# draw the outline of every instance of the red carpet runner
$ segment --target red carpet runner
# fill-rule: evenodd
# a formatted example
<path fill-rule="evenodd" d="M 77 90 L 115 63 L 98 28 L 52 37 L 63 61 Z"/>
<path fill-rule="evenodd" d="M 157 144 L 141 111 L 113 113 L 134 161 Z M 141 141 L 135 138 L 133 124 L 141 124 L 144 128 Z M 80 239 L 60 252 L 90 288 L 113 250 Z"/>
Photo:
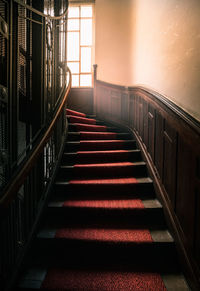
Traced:
<path fill-rule="evenodd" d="M 124 198 L 123 193 L 138 191 L 134 188 L 141 182 L 132 175 L 136 172 L 137 166 L 134 161 L 131 161 L 131 151 L 123 148 L 127 143 L 125 140 L 117 139 L 117 133 L 113 132 L 108 132 L 106 126 L 98 125 L 95 119 L 91 118 L 87 118 L 86 114 L 67 109 L 68 121 L 72 123 L 75 129 L 80 132 L 80 140 L 75 162 L 71 168 L 72 177 L 70 179 L 67 175 L 63 182 L 70 186 L 67 194 L 74 193 L 69 198 L 64 201 L 62 207 L 66 212 L 70 209 L 74 209 L 74 211 L 86 211 L 87 218 L 90 222 L 90 215 L 96 211 L 104 213 L 109 216 L 112 211 L 120 211 L 124 215 L 127 211 L 138 212 L 144 210 L 144 205 L 141 199 L 134 197 Z M 80 221 L 79 225 L 75 227 L 68 222 L 68 226 L 62 226 L 56 231 L 54 239 L 60 240 L 66 243 L 66 249 L 69 242 L 79 243 L 85 246 L 89 243 L 85 250 L 87 254 L 87 259 L 84 264 L 80 258 L 81 267 L 75 266 L 74 268 L 66 267 L 50 267 L 40 289 L 47 290 L 85 290 L 89 291 L 118 290 L 126 291 L 131 290 L 145 291 L 154 290 L 164 291 L 166 289 L 161 277 L 157 272 L 148 272 L 108 270 L 109 263 L 105 253 L 102 252 L 102 258 L 105 255 L 105 266 L 102 271 L 90 268 L 89 262 L 94 253 L 99 254 L 101 251 L 100 246 L 104 246 L 111 247 L 113 251 L 115 247 L 121 248 L 125 248 L 129 245 L 152 244 L 153 240 L 150 232 L 148 228 L 132 228 L 130 223 L 130 228 L 125 227 L 119 228 L 115 224 L 112 228 L 102 223 L 98 223 L 85 226 L 84 221 Z M 114 197 L 116 193 L 122 193 L 122 199 Z M 99 198 L 102 194 L 108 193 L 108 198 Z M 76 197 L 76 193 L 84 195 L 82 199 Z M 97 250 L 90 254 L 90 246 Z M 87 193 L 92 193 L 93 197 L 87 197 Z M 98 192 L 98 198 L 94 197 Z M 112 198 L 109 196 L 112 191 Z"/>
<path fill-rule="evenodd" d="M 153 290 L 161 291 L 165 291 L 166 289 L 161 278 L 158 274 L 154 273 L 143 273 L 121 272 L 97 272 L 93 270 L 85 271 L 75 271 L 59 269 L 53 269 L 55 270 L 50 270 L 44 283 L 43 286 L 44 289 L 53 290 L 70 290 L 74 290 L 103 291 L 107 290 L 112 291 L 155 291 Z"/>

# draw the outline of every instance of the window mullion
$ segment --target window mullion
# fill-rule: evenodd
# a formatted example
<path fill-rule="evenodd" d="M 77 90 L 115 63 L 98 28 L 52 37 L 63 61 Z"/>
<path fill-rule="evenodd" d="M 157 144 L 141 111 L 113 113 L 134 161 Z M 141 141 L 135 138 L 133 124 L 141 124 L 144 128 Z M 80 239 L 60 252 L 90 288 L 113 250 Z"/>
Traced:
<path fill-rule="evenodd" d="M 79 6 L 79 88 L 80 86 L 80 81 L 81 67 L 81 6 Z"/>
<path fill-rule="evenodd" d="M 92 86 L 92 84 L 90 85 L 86 85 L 91 83 L 90 79 L 92 75 L 92 70 L 86 67 L 85 66 L 85 62 L 83 65 L 83 70 L 86 72 L 82 72 L 82 65 L 81 67 L 82 61 L 84 62 L 84 59 L 82 59 L 85 55 L 87 62 L 89 56 L 86 51 L 90 51 L 90 56 L 91 60 L 90 62 L 92 65 L 92 57 L 93 45 L 87 45 L 81 44 L 82 34 L 82 25 L 81 27 L 82 21 L 82 4 L 78 4 L 80 5 L 75 5 L 77 13 L 77 17 L 69 17 L 69 19 L 77 19 L 78 21 L 77 25 L 73 27 L 73 22 L 70 28 L 72 28 L 66 32 L 72 33 L 73 32 L 79 34 L 77 35 L 77 39 L 79 42 L 79 47 L 76 48 L 79 50 L 79 57 L 77 61 L 68 61 L 69 65 L 71 62 L 71 65 L 73 69 L 74 74 L 73 72 L 74 78 L 76 75 L 76 79 L 74 79 L 74 86 L 83 87 L 88 86 Z M 93 23 L 93 10 L 92 8 L 92 12 L 91 17 L 83 17 L 83 19 L 91 19 Z M 93 24 L 92 25 L 92 40 L 93 38 Z M 85 38 L 86 36 L 84 33 L 83 40 L 85 43 Z M 83 48 L 90 48 L 90 50 L 87 50 Z M 72 29 L 74 28 L 78 28 L 79 29 L 74 30 Z M 79 22 L 79 28 L 77 26 Z M 87 36 L 90 37 L 90 34 Z M 75 73 L 75 71 L 77 72 L 79 73 Z M 77 65 L 75 65 L 76 62 Z"/>

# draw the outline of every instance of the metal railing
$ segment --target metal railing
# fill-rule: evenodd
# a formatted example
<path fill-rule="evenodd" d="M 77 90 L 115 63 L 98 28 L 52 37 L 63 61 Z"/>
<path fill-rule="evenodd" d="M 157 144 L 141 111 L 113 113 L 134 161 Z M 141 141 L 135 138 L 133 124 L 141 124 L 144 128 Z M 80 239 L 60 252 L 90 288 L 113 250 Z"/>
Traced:
<path fill-rule="evenodd" d="M 18 268 L 35 231 L 40 215 L 48 196 L 49 190 L 53 182 L 62 152 L 66 134 L 66 102 L 71 84 L 71 74 L 66 65 L 67 46 L 66 41 L 67 21 L 67 1 L 61 0 L 13 0 L 9 1 L 0 0 L 0 192 L 0 290 L 6 290 L 10 288 L 16 276 Z"/>

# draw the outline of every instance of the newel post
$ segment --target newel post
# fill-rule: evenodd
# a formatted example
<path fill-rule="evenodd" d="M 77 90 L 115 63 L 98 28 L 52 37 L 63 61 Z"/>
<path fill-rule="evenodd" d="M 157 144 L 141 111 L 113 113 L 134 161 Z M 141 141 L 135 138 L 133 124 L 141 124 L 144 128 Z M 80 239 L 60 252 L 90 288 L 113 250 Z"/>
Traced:
<path fill-rule="evenodd" d="M 97 103 L 97 99 L 96 92 L 97 91 L 96 89 L 97 73 L 97 64 L 94 64 L 93 67 L 93 76 L 94 80 L 93 78 L 94 82 L 93 97 L 93 112 L 96 116 Z"/>

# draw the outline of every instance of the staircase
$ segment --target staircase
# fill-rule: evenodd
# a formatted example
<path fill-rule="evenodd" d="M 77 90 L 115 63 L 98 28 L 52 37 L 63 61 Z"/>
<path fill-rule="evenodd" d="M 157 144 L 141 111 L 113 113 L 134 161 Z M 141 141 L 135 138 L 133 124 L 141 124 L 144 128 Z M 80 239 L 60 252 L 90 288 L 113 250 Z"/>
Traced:
<path fill-rule="evenodd" d="M 190 290 L 183 276 L 180 271 L 173 239 L 166 227 L 162 206 L 155 196 L 153 183 L 147 172 L 147 168 L 135 141 L 129 132 L 123 132 L 119 129 L 111 126 L 107 126 L 103 123 L 82 113 L 67 109 L 67 114 L 69 125 L 69 132 L 61 164 L 47 210 L 25 266 L 25 270 L 18 285 L 19 290 L 100 290 L 171 290 Z"/>

